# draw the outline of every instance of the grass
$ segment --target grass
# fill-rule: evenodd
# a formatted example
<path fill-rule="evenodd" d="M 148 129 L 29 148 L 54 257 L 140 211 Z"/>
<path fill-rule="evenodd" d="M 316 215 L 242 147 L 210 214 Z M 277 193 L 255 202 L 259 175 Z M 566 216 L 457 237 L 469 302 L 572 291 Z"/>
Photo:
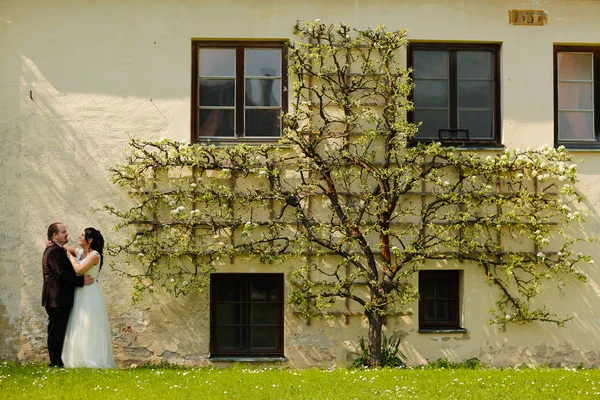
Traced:
<path fill-rule="evenodd" d="M 375 370 L 338 369 L 327 370 L 311 369 L 307 370 L 273 369 L 242 365 L 222 369 L 212 368 L 183 368 L 160 366 L 117 370 L 53 369 L 39 365 L 24 365 L 11 362 L 0 362 L 0 399 L 187 399 L 191 398 L 214 399 L 250 399 L 254 400 L 271 399 L 418 399 L 569 399 L 600 398 L 600 369 L 561 369 L 529 368 L 501 369 L 383 369 Z"/>

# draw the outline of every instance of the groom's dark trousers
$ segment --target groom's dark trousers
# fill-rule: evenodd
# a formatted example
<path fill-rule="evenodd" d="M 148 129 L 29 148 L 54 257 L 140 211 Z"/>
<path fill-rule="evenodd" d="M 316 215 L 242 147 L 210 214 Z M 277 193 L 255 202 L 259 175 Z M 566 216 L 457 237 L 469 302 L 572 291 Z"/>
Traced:
<path fill-rule="evenodd" d="M 61 357 L 65 335 L 71 310 L 72 307 L 53 307 L 51 308 L 46 308 L 49 317 L 48 330 L 48 338 L 47 343 L 50 360 L 50 366 L 55 366 L 62 367 L 63 363 Z"/>
<path fill-rule="evenodd" d="M 50 359 L 50 366 L 62 367 L 63 363 L 61 357 L 66 330 L 70 313 L 73 304 L 74 292 L 76 286 L 82 287 L 84 283 L 84 276 L 77 276 L 63 248 L 56 243 L 44 250 L 42 265 L 44 279 L 42 297 L 42 304 L 46 309 L 49 318 L 48 331 L 48 351 Z"/>

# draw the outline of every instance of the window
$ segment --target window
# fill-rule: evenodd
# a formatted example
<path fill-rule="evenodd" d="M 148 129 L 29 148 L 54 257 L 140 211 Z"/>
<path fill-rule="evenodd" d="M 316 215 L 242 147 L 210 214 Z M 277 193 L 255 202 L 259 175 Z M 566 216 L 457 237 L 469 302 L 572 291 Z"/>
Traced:
<path fill-rule="evenodd" d="M 211 334 L 210 338 L 211 356 L 283 356 L 283 274 L 211 274 Z"/>
<path fill-rule="evenodd" d="M 281 135 L 281 112 L 287 110 L 287 77 L 286 48 L 283 42 L 216 42 L 194 41 L 192 59 L 192 143 L 207 138 L 259 140 L 278 139 Z"/>
<path fill-rule="evenodd" d="M 419 271 L 419 329 L 426 330 L 460 329 L 459 314 L 459 271 L 453 270 L 438 271 L 428 270 Z"/>
<path fill-rule="evenodd" d="M 416 141 L 439 141 L 453 143 L 499 144 L 500 139 L 499 62 L 499 45 L 467 44 L 448 44 L 414 43 L 409 46 L 408 64 L 413 70 L 413 78 L 415 85 L 413 93 L 414 111 L 409 114 L 409 119 L 414 123 L 422 122 L 416 137 Z"/>
<path fill-rule="evenodd" d="M 600 112 L 596 112 L 600 107 L 600 47 L 577 47 L 555 46 L 554 68 L 555 74 L 555 143 L 571 147 L 600 147 Z"/>

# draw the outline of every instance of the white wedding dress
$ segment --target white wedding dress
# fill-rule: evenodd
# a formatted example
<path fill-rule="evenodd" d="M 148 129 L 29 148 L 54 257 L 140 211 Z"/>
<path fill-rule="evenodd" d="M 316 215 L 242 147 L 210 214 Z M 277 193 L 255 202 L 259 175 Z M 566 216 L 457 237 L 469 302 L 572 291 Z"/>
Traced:
<path fill-rule="evenodd" d="M 74 302 L 69 319 L 62 354 L 63 364 L 68 368 L 78 368 L 82 367 L 93 368 L 116 368 L 113 355 L 111 336 L 111 331 L 104 299 L 98 280 L 100 262 L 88 270 L 84 275 L 90 275 L 97 280 L 91 285 L 75 288 Z M 81 263 L 83 249 L 78 249 L 77 260 Z M 100 257 L 99 253 L 95 253 Z"/>

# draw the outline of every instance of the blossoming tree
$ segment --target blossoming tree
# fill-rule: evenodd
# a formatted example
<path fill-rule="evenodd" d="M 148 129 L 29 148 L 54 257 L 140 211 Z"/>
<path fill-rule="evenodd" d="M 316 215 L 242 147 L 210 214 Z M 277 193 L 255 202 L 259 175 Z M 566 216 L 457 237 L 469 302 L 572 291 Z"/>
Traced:
<path fill-rule="evenodd" d="M 586 279 L 575 267 L 578 262 L 590 262 L 590 256 L 572 251 L 578 239 L 566 235 L 562 229 L 583 217 L 573 208 L 580 199 L 575 190 L 576 168 L 565 148 L 509 149 L 481 154 L 443 146 L 438 143 L 413 143 L 418 126 L 407 122 L 406 113 L 413 106 L 408 99 L 413 86 L 408 71 L 399 65 L 398 53 L 406 46 L 406 31 L 388 31 L 383 27 L 363 30 L 319 22 L 297 23 L 295 30 L 300 40 L 289 45 L 289 73 L 292 87 L 290 112 L 282 116 L 283 134 L 279 144 L 223 146 L 131 140 L 129 162 L 113 169 L 114 183 L 129 189 L 134 205 L 126 211 L 107 204 L 104 208 L 121 219 L 117 229 L 132 229 L 130 238 L 112 247 L 112 251 L 143 267 L 121 269 L 135 280 L 136 297 L 160 287 L 177 295 L 206 288 L 210 273 L 237 256 L 264 262 L 293 260 L 295 267 L 289 277 L 289 300 L 303 316 L 316 316 L 343 298 L 360 304 L 368 323 L 369 365 L 380 364 L 384 316 L 404 311 L 419 295 L 410 283 L 412 275 L 430 261 L 447 260 L 481 272 L 499 295 L 490 320 L 496 323 L 546 321 L 562 325 L 570 318 L 530 304 L 549 280 L 561 287 L 572 277 Z"/>

